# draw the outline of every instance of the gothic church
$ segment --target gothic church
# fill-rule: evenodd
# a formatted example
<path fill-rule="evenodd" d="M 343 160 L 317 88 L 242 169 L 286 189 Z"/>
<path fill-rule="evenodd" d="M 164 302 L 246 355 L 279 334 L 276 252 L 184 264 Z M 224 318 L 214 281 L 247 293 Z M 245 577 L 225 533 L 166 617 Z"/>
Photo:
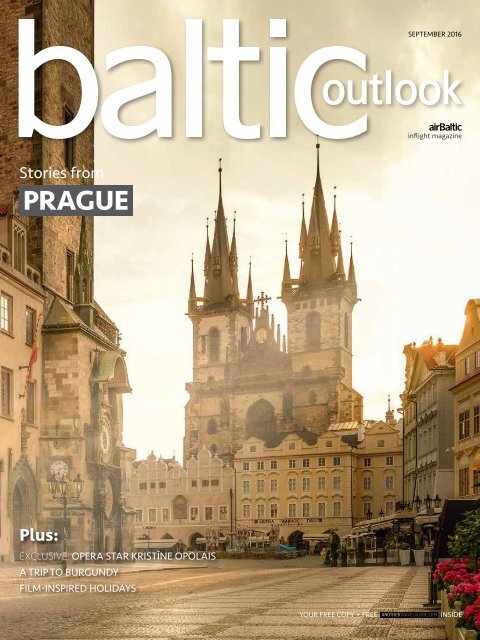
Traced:
<path fill-rule="evenodd" d="M 246 297 L 240 295 L 238 281 L 238 260 L 235 224 L 230 244 L 225 218 L 222 191 L 222 167 L 219 168 L 219 197 L 212 244 L 207 234 L 204 267 L 204 296 L 197 296 L 192 262 L 188 310 L 193 327 L 193 381 L 185 385 L 190 397 L 186 406 L 184 456 L 185 461 L 205 447 L 229 463 L 244 440 L 253 435 L 270 441 L 279 433 L 308 429 L 320 434 L 332 423 L 362 420 L 363 398 L 352 386 L 352 313 L 357 300 L 357 288 L 352 251 L 347 274 L 345 268 L 334 195 L 333 219 L 329 225 L 319 166 L 319 147 L 317 143 L 317 163 L 314 191 L 308 228 L 302 211 L 299 251 L 300 265 L 298 278 L 292 277 L 286 249 L 280 298 L 286 307 L 288 319 L 288 337 L 282 336 L 268 305 L 269 298 L 263 294 L 254 299 L 250 264 Z"/>

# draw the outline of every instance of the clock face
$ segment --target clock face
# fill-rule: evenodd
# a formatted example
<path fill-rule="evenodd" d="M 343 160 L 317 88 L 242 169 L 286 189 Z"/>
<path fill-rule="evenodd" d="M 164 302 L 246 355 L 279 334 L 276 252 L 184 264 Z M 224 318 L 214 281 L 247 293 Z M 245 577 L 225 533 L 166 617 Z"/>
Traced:
<path fill-rule="evenodd" d="M 112 431 L 111 426 L 108 420 L 105 417 L 102 421 L 100 435 L 100 453 L 102 462 L 107 463 L 109 462 L 111 455 L 113 443 Z"/>
<path fill-rule="evenodd" d="M 50 471 L 52 476 L 56 481 L 62 480 L 66 478 L 68 474 L 68 466 L 66 462 L 62 460 L 56 460 L 51 464 Z"/>
<path fill-rule="evenodd" d="M 113 488 L 110 480 L 106 480 L 105 484 L 104 503 L 104 511 L 107 518 L 111 518 L 113 511 Z"/>
<path fill-rule="evenodd" d="M 256 331 L 255 338 L 258 343 L 265 343 L 268 337 L 268 334 L 266 329 L 265 328 L 261 328 Z"/>

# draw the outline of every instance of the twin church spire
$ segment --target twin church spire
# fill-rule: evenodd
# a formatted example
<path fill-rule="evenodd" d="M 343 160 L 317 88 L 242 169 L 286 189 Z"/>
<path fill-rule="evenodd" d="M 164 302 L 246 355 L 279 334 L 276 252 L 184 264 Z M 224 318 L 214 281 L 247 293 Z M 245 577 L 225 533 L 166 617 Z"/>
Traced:
<path fill-rule="evenodd" d="M 287 252 L 285 257 L 284 272 L 282 283 L 282 298 L 292 295 L 296 286 L 295 292 L 308 294 L 312 289 L 322 288 L 338 282 L 342 282 L 351 287 L 352 294 L 356 297 L 357 292 L 352 249 L 351 251 L 348 277 L 346 276 L 336 203 L 336 191 L 334 195 L 334 205 L 331 225 L 329 225 L 323 188 L 320 173 L 319 143 L 316 147 L 317 158 L 316 175 L 308 231 L 305 218 L 304 193 L 302 200 L 302 215 L 299 245 L 300 269 L 300 275 L 298 279 L 291 279 Z"/>
<path fill-rule="evenodd" d="M 195 314 L 197 307 L 197 302 L 202 302 L 205 308 L 213 308 L 230 307 L 241 304 L 247 307 L 251 314 L 250 303 L 253 308 L 253 293 L 251 281 L 251 268 L 250 268 L 247 298 L 240 299 L 238 280 L 238 257 L 236 235 L 236 211 L 234 215 L 232 240 L 230 244 L 224 209 L 222 191 L 222 167 L 220 158 L 218 171 L 219 179 L 219 193 L 217 209 L 215 213 L 215 219 L 213 239 L 210 245 L 208 218 L 207 222 L 207 236 L 204 261 L 204 298 L 197 298 L 195 291 L 195 285 L 192 262 L 192 269 L 189 300 L 189 315 Z"/>
<path fill-rule="evenodd" d="M 288 254 L 288 246 L 286 240 L 282 288 L 282 298 L 299 293 L 341 282 L 351 287 L 352 294 L 356 299 L 356 282 L 352 248 L 351 247 L 348 277 L 345 271 L 341 238 L 338 221 L 335 192 L 331 227 L 329 224 L 320 172 L 319 145 L 317 141 L 316 149 L 317 161 L 315 182 L 308 229 L 305 217 L 304 197 L 302 203 L 302 216 L 299 246 L 300 268 L 300 277 L 292 280 Z M 236 235 L 236 217 L 234 213 L 232 241 L 230 246 L 222 195 L 222 167 L 220 158 L 218 171 L 219 179 L 219 194 L 215 220 L 213 240 L 210 245 L 208 218 L 207 222 L 207 236 L 204 261 L 204 294 L 202 298 L 196 296 L 195 284 L 192 259 L 192 267 L 189 300 L 189 315 L 195 315 L 198 301 L 203 303 L 203 308 L 221 309 L 226 307 L 243 306 L 252 319 L 254 305 L 251 268 L 250 264 L 246 298 L 240 299 L 238 280 L 238 257 Z"/>

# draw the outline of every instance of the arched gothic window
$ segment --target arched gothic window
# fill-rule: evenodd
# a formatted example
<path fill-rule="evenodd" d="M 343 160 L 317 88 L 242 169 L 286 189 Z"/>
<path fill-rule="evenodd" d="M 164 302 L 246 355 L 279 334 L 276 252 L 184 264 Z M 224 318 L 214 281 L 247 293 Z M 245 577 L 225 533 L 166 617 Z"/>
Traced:
<path fill-rule="evenodd" d="M 218 362 L 220 354 L 220 331 L 216 328 L 211 328 L 209 332 L 209 362 Z"/>
<path fill-rule="evenodd" d="M 207 427 L 208 434 L 213 434 L 217 433 L 218 428 L 216 420 L 212 418 L 212 419 L 209 420 Z"/>
<path fill-rule="evenodd" d="M 320 314 L 317 312 L 310 312 L 306 318 L 306 348 L 309 350 L 316 350 L 320 349 Z"/>

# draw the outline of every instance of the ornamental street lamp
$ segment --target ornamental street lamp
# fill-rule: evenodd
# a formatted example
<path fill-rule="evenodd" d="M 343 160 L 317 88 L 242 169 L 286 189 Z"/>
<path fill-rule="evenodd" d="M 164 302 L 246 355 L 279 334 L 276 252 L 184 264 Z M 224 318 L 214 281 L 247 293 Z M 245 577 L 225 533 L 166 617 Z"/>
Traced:
<path fill-rule="evenodd" d="M 67 567 L 67 542 L 68 538 L 67 527 L 67 508 L 68 504 L 74 504 L 79 502 L 83 488 L 84 482 L 81 478 L 79 472 L 73 481 L 69 482 L 67 475 L 63 474 L 52 475 L 49 482 L 49 487 L 53 500 L 61 504 L 63 508 L 63 526 L 64 530 L 63 541 L 63 549 L 62 570 L 65 575 Z M 70 484 L 73 490 L 69 492 Z"/>
<path fill-rule="evenodd" d="M 424 501 L 426 509 L 427 509 L 428 512 L 431 509 L 432 505 L 432 499 L 428 493 Z"/>
<path fill-rule="evenodd" d="M 415 510 L 418 513 L 420 509 L 421 503 L 422 502 L 418 495 L 418 493 L 416 497 L 412 502 Z"/>
<path fill-rule="evenodd" d="M 382 518 L 384 517 L 384 513 L 382 508 L 379 512 L 379 517 Z"/>
<path fill-rule="evenodd" d="M 434 502 L 434 506 L 435 508 L 439 508 L 441 504 L 441 499 L 437 493 L 433 501 Z"/>

